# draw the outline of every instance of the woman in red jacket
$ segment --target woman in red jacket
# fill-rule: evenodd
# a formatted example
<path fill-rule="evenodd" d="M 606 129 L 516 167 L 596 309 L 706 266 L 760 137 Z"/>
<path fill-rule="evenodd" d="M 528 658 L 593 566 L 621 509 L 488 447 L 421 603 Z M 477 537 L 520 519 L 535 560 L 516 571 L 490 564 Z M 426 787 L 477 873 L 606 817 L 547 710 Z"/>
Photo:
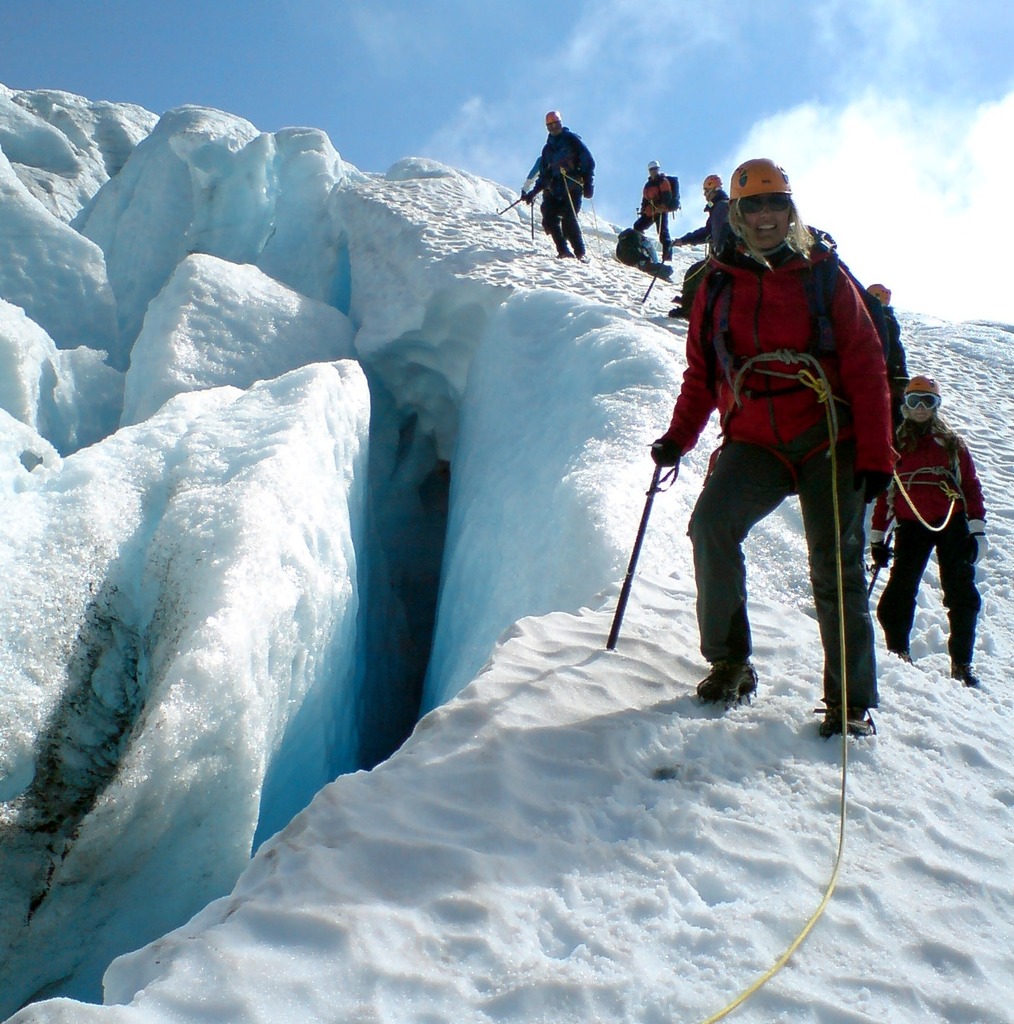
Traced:
<path fill-rule="evenodd" d="M 691 313 L 687 346 L 687 365 L 668 431 L 651 446 L 657 464 L 674 466 L 694 446 L 713 411 L 720 413 L 723 441 L 688 525 L 694 553 L 701 651 L 713 668 L 696 690 L 703 701 L 732 705 L 755 692 L 757 677 L 750 660 L 752 645 L 746 605 L 746 577 L 742 543 L 752 527 L 794 493 L 800 497 L 816 611 L 825 655 L 823 687 L 826 710 L 821 735 L 848 732 L 865 736 L 873 730 L 867 710 L 878 704 L 872 618 L 869 613 L 863 561 L 865 505 L 887 486 L 894 463 L 888 390 L 882 345 L 860 295 L 847 275 L 839 271 L 830 309 L 835 349 L 819 358 L 811 353 L 814 322 L 806 287 L 812 264 L 831 255 L 800 219 L 785 172 L 768 159 L 745 161 L 731 176 L 730 238 L 713 260 L 708 274 L 724 273 L 728 280 L 716 302 L 707 283 L 698 291 Z"/>
<path fill-rule="evenodd" d="M 895 479 L 874 506 L 870 535 L 872 560 L 879 569 L 888 565 L 892 552 L 886 534 L 894 521 L 894 565 L 876 610 L 889 650 L 910 663 L 909 636 L 913 626 L 918 588 L 932 551 L 936 551 L 943 597 L 950 624 L 948 644 L 952 677 L 971 687 L 979 685 L 971 666 L 977 619 L 982 602 L 974 581 L 974 564 L 987 549 L 984 499 L 974 463 L 966 444 L 938 415 L 942 392 L 933 378 L 914 376 L 906 388 L 902 410 L 905 418 L 896 435 L 900 456 Z"/>

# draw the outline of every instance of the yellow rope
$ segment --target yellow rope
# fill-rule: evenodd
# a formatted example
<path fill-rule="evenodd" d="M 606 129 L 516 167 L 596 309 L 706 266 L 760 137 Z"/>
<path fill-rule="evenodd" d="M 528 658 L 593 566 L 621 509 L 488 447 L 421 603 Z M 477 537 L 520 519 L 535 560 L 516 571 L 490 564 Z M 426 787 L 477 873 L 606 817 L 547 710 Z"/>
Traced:
<path fill-rule="evenodd" d="M 829 433 L 832 449 L 838 437 L 838 424 L 836 400 L 822 366 L 817 358 L 810 353 L 787 349 L 752 356 L 741 366 L 732 382 L 733 399 L 736 405 L 741 405 L 740 392 L 744 375 L 749 372 L 785 379 L 798 380 L 815 391 L 819 403 L 824 405 L 828 420 Z M 816 369 L 816 374 L 803 369 L 790 373 L 760 368 L 756 364 L 765 361 L 775 361 L 788 364 L 801 363 L 811 363 Z"/>
<path fill-rule="evenodd" d="M 924 527 L 932 532 L 942 532 L 947 526 L 953 514 L 958 500 L 962 498 L 961 494 L 949 486 L 945 480 L 939 481 L 939 486 L 950 500 L 950 505 L 946 517 L 940 525 L 935 527 L 928 523 L 919 512 L 902 482 L 898 472 L 894 470 L 893 479 L 898 489 L 916 518 Z"/>
<path fill-rule="evenodd" d="M 834 404 L 829 383 L 818 361 L 812 359 L 817 368 L 817 377 L 802 370 L 798 375 L 801 381 L 814 388 L 825 407 L 831 444 L 830 451 L 832 478 L 832 500 L 836 531 L 837 596 L 839 607 L 839 636 L 841 664 L 841 715 L 842 759 L 838 838 L 836 855 L 831 876 L 819 903 L 798 934 L 770 968 L 746 989 L 719 1011 L 700 1023 L 712 1024 L 724 1018 L 748 999 L 781 970 L 806 938 L 824 912 L 829 903 L 840 876 L 845 844 L 848 740 L 847 731 L 847 687 L 846 640 L 843 609 L 844 602 L 843 562 L 841 546 L 841 527 L 836 454 L 837 424 L 833 412 Z"/>
<path fill-rule="evenodd" d="M 578 230 L 581 231 L 581 225 L 578 219 L 578 212 L 575 208 L 574 203 L 574 198 L 571 194 L 571 190 L 567 185 L 567 181 L 572 181 L 576 184 L 580 183 L 580 178 L 572 178 L 561 166 L 560 173 L 563 178 L 563 190 L 566 194 L 566 200 L 571 206 L 571 211 L 574 215 L 574 221 L 578 226 Z M 595 205 L 592 203 L 592 219 L 595 223 L 595 237 L 598 243 L 598 254 L 600 258 L 602 254 L 602 241 L 598 236 L 598 221 L 595 216 Z M 591 204 L 591 199 L 587 201 Z"/>

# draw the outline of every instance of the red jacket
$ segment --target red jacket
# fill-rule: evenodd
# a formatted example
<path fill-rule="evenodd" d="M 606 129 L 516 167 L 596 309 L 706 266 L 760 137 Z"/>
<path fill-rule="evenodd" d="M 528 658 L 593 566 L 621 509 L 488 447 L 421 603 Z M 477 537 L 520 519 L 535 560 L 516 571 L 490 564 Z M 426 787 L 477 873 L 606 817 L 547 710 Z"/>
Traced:
<path fill-rule="evenodd" d="M 951 495 L 957 495 L 956 509 L 965 511 L 970 521 L 985 521 L 985 510 L 982 489 L 971 454 L 963 442 L 958 448 L 956 465 L 937 434 L 930 430 L 918 438 L 915 448 L 901 455 L 896 470 L 906 492 L 922 518 L 933 527 L 943 522 L 951 507 Z M 913 520 L 917 518 L 905 497 L 899 493 L 897 483 L 892 482 L 887 492 L 878 497 L 874 507 L 871 523 L 871 531 L 885 532 L 890 520 Z"/>
<path fill-rule="evenodd" d="M 756 369 L 794 375 L 813 366 L 785 361 L 762 362 L 743 375 L 738 406 L 731 385 L 715 355 L 713 340 L 717 325 L 705 333 L 709 340 L 702 342 L 702 326 L 708 291 L 707 283 L 698 290 L 692 309 L 687 346 L 687 367 L 665 439 L 675 442 L 683 454 L 693 448 L 715 408 L 721 415 L 724 438 L 777 449 L 826 419 L 825 408 L 812 388 L 794 386 L 796 382 L 757 373 Z M 850 415 L 839 415 L 839 439 L 855 438 L 857 449 L 854 469 L 890 473 L 894 465 L 890 403 L 882 345 L 862 300 L 847 274 L 839 273 L 831 307 L 835 352 L 819 360 L 835 395 L 846 403 Z M 783 350 L 810 351 L 813 323 L 804 282 L 810 267 L 802 255 L 794 254 L 781 265 L 769 270 L 743 256 L 712 265 L 732 276 L 728 315 L 727 351 L 741 363 L 746 357 Z M 827 254 L 818 250 L 813 259 L 826 258 Z M 713 318 L 717 321 L 721 309 L 714 309 Z"/>

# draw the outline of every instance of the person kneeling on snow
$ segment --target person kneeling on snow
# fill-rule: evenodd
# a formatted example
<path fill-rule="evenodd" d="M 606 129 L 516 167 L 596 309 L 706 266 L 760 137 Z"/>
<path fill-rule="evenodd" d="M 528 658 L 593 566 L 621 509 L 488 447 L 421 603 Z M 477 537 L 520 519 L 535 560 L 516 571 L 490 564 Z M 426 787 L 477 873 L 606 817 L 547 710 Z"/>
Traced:
<path fill-rule="evenodd" d="M 913 377 L 904 391 L 903 422 L 896 432 L 896 446 L 901 454 L 894 480 L 874 505 L 870 536 L 873 565 L 882 569 L 891 562 L 892 552 L 886 532 L 894 521 L 894 561 L 887 584 L 877 606 L 877 616 L 883 628 L 888 649 L 910 663 L 909 639 L 915 616 L 917 592 L 931 553 L 936 551 L 944 603 L 950 623 L 948 643 L 952 677 L 971 687 L 979 685 L 971 665 L 977 619 L 982 604 L 975 582 L 974 564 L 987 550 L 984 498 L 973 460 L 965 441 L 940 418 L 941 390 L 934 379 L 921 375 Z"/>
<path fill-rule="evenodd" d="M 723 291 L 712 304 L 710 291 L 697 293 L 688 330 L 686 369 L 668 430 L 651 446 L 655 464 L 675 466 L 695 446 L 714 409 L 720 413 L 723 439 L 688 525 L 694 556 L 701 651 L 713 668 L 696 690 L 701 701 L 732 705 L 756 692 L 757 675 L 750 661 L 752 645 L 746 602 L 746 577 L 742 545 L 751 528 L 793 494 L 799 495 L 817 617 L 824 649 L 823 689 L 826 712 L 819 733 L 867 735 L 874 730 L 867 710 L 878 706 L 873 625 L 867 600 L 864 561 L 864 506 L 888 485 L 894 463 L 888 386 L 881 342 L 855 285 L 839 267 L 829 312 L 834 342 L 832 352 L 811 354 L 812 320 L 806 287 L 812 264 L 832 256 L 800 219 L 786 173 L 769 159 L 755 159 L 738 166 L 731 179 L 730 236 L 714 259 L 711 274 L 725 274 Z"/>

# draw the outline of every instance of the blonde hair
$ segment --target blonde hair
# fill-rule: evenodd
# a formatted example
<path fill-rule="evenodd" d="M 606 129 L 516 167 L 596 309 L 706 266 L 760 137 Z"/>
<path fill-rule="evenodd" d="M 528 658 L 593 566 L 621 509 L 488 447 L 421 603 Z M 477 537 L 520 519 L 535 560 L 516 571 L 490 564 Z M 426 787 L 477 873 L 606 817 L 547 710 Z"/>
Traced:
<path fill-rule="evenodd" d="M 794 251 L 809 259 L 811 250 L 816 243 L 816 239 L 800 216 L 794 200 L 789 196 L 789 229 L 784 242 Z M 730 202 L 729 217 L 729 226 L 752 258 L 771 270 L 771 265 L 766 255 L 751 245 L 746 234 L 746 222 L 739 208 L 739 199 Z"/>

